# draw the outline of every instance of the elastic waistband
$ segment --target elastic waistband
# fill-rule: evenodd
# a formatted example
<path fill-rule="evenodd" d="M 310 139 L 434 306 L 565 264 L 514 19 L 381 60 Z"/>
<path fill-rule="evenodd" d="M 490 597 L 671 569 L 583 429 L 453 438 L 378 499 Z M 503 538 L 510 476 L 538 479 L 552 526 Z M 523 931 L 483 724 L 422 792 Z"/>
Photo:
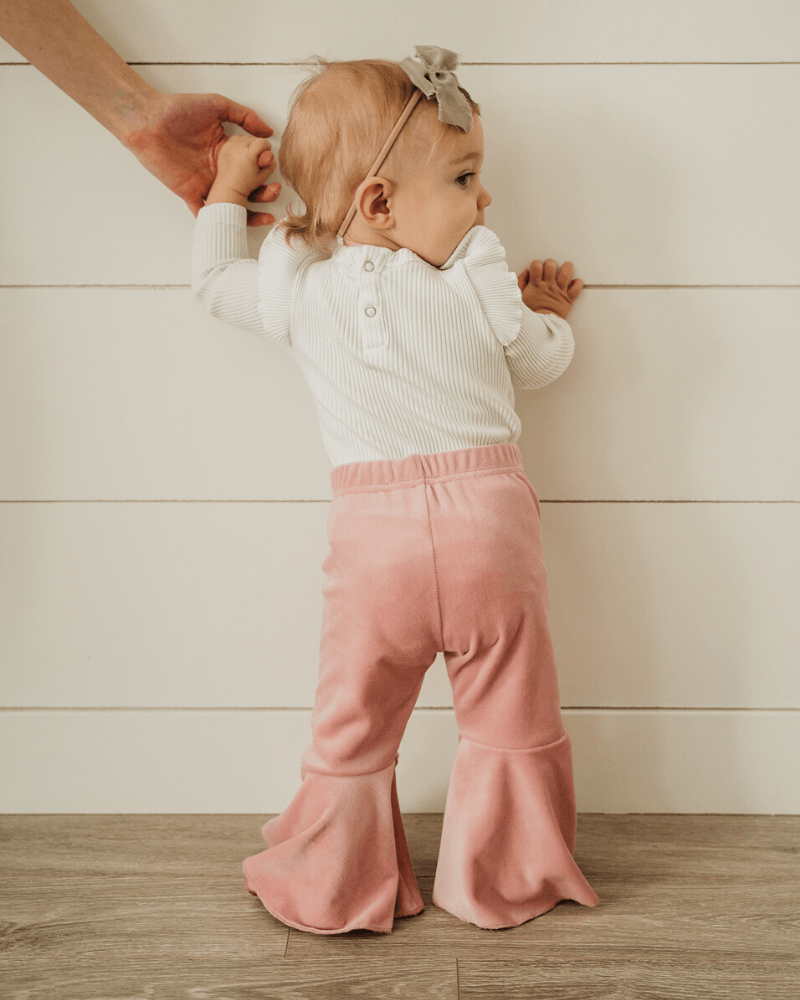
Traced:
<path fill-rule="evenodd" d="M 499 443 L 450 451 L 426 454 L 414 454 L 398 459 L 381 459 L 341 464 L 333 468 L 331 475 L 331 484 L 334 495 L 364 488 L 384 486 L 406 482 L 410 483 L 460 474 L 513 467 L 523 468 L 520 448 L 514 443 Z"/>

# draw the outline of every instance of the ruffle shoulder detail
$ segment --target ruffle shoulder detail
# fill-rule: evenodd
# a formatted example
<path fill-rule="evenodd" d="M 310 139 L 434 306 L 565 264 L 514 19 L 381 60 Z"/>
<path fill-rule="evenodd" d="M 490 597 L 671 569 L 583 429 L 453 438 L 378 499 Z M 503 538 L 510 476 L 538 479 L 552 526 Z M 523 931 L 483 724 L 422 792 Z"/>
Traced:
<path fill-rule="evenodd" d="M 461 261 L 478 299 L 482 310 L 497 340 L 505 347 L 514 341 L 519 334 L 522 316 L 522 301 L 516 275 L 510 270 L 506 261 L 506 252 L 495 233 L 483 226 L 476 226 L 468 232 L 454 254 L 453 263 Z"/>

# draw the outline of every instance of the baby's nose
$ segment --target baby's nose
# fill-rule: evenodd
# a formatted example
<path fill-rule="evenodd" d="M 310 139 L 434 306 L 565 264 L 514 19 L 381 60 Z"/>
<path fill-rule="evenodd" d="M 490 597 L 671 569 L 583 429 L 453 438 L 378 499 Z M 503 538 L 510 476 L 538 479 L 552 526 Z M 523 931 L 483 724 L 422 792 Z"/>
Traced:
<path fill-rule="evenodd" d="M 480 208 L 484 209 L 489 206 L 492 202 L 492 198 L 488 191 L 484 188 L 482 188 L 482 192 L 479 198 L 479 202 Z"/>

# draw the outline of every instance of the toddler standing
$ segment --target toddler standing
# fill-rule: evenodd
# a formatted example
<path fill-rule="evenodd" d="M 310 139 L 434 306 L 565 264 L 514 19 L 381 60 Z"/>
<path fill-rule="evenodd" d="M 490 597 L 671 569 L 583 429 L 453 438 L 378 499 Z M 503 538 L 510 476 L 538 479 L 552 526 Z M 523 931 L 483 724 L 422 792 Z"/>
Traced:
<path fill-rule="evenodd" d="M 575 345 L 566 318 L 583 285 L 569 263 L 535 262 L 516 280 L 497 237 L 482 224 L 491 197 L 479 181 L 484 149 L 479 109 L 455 78 L 456 54 L 426 45 L 400 64 L 377 60 L 330 63 L 300 86 L 278 157 L 283 175 L 304 202 L 264 240 L 257 262 L 247 256 L 246 201 L 270 173 L 257 165 L 269 141 L 235 135 L 219 151 L 218 174 L 196 223 L 192 289 L 213 315 L 266 337 L 294 356 L 313 394 L 325 447 L 333 464 L 318 681 L 311 721 L 313 740 L 302 756 L 301 786 L 286 810 L 262 827 L 268 848 L 243 862 L 247 886 L 279 921 L 305 931 L 329 935 L 360 928 L 389 933 L 394 920 L 423 910 L 398 806 L 395 776 L 398 748 L 428 668 L 441 650 L 446 663 L 460 736 L 446 802 L 432 902 L 463 920 L 491 929 L 519 925 L 569 898 L 590 906 L 599 901 L 573 860 L 576 821 L 570 739 L 563 726 L 549 629 L 538 499 L 522 468 L 513 386 L 530 389 L 548 384 L 567 368 Z"/>

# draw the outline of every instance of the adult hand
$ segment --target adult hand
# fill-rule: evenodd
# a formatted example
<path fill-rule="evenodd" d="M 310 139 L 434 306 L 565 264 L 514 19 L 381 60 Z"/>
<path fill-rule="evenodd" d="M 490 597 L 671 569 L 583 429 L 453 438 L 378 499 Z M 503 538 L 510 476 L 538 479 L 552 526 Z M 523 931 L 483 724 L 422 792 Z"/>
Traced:
<path fill-rule="evenodd" d="M 218 94 L 164 94 L 154 90 L 148 99 L 146 111 L 139 116 L 139 122 L 121 139 L 126 146 L 150 172 L 181 198 L 195 215 L 202 206 L 216 175 L 217 156 L 226 139 L 223 123 L 235 123 L 253 135 L 266 138 L 274 132 L 255 112 Z M 280 193 L 280 183 L 274 182 L 256 189 L 249 197 L 252 202 L 273 202 Z M 264 212 L 255 212 L 248 209 L 248 225 L 257 226 L 275 223 L 274 215 Z M 274 155 L 268 147 L 259 155 L 258 166 L 270 174 L 275 166 Z"/>
<path fill-rule="evenodd" d="M 223 123 L 234 122 L 256 137 L 268 138 L 273 130 L 252 111 L 217 94 L 165 94 L 148 85 L 93 28 L 68 0 L 0 0 L 0 35 L 36 67 L 121 141 L 153 175 L 181 197 L 195 215 L 202 206 L 216 173 L 216 155 L 225 138 Z M 279 196 L 280 184 L 263 185 L 250 196 L 254 202 L 272 202 Z M 248 225 L 263 225 L 276 221 L 270 213 L 248 212 Z M 265 150 L 259 165 L 265 168 L 275 164 L 271 151 Z"/>

